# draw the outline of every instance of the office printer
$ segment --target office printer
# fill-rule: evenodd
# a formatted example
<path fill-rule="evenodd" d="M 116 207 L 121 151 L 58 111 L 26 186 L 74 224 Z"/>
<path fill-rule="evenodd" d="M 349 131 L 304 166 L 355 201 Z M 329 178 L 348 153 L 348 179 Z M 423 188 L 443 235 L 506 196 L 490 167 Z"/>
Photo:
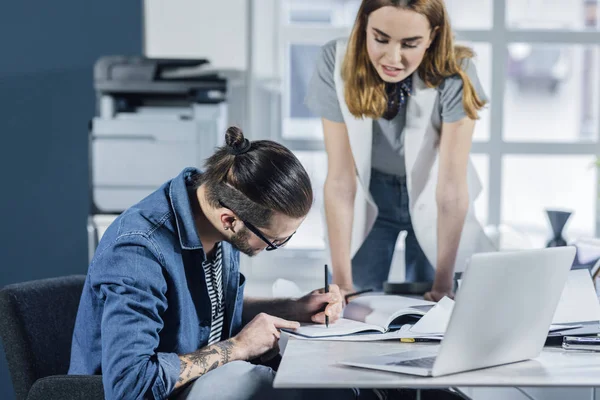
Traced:
<path fill-rule="evenodd" d="M 211 155 L 216 147 L 222 144 L 227 122 L 227 92 L 228 80 L 217 71 L 211 69 L 207 59 L 161 59 L 136 56 L 107 56 L 99 59 L 94 66 L 94 85 L 96 93 L 96 115 L 91 122 L 89 136 L 90 158 L 90 186 L 91 208 L 88 229 L 90 236 L 90 257 L 95 249 L 102 229 L 95 221 L 110 221 L 109 216 L 117 215 L 155 190 L 163 183 L 177 175 L 184 167 L 193 166 L 202 167 L 205 159 Z"/>

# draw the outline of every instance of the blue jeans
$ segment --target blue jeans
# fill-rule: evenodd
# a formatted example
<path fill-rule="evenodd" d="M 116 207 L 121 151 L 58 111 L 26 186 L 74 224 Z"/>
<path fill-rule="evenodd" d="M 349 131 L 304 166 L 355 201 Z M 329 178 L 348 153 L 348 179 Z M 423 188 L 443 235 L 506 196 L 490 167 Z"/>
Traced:
<path fill-rule="evenodd" d="M 345 389 L 273 389 L 273 382 L 275 375 L 275 371 L 267 366 L 255 365 L 245 361 L 233 361 L 207 373 L 193 382 L 181 392 L 172 397 L 173 400 L 201 400 L 205 399 L 216 400 L 247 400 L 270 399 L 293 400 L 353 400 L 358 399 L 374 400 L 378 398 L 374 392 L 369 390 Z"/>
<path fill-rule="evenodd" d="M 353 282 L 358 289 L 374 288 L 379 291 L 383 290 L 383 282 L 387 281 L 398 235 L 402 230 L 407 232 L 405 248 L 406 281 L 410 282 L 425 281 L 434 281 L 435 271 L 423 252 L 414 233 L 409 210 L 409 199 L 405 178 L 383 173 L 373 169 L 371 173 L 370 192 L 379 210 L 378 216 L 371 231 L 352 261 Z"/>
<path fill-rule="evenodd" d="M 207 373 L 190 384 L 179 393 L 171 396 L 172 400 L 266 400 L 276 399 L 281 400 L 378 400 L 382 399 L 395 400 L 413 400 L 417 398 L 424 400 L 455 400 L 463 398 L 444 390 L 423 390 L 419 398 L 415 389 L 382 390 L 360 389 L 276 389 L 272 387 L 275 373 L 271 368 L 261 365 L 256 365 L 243 361 L 233 361 Z"/>

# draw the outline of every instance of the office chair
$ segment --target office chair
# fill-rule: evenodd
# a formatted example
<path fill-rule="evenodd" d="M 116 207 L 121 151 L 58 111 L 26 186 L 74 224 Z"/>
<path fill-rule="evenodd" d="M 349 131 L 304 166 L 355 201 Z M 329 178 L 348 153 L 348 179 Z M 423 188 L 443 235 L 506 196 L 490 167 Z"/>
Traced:
<path fill-rule="evenodd" d="M 9 285 L 0 290 L 0 332 L 17 400 L 56 399 L 88 399 L 92 400 L 104 398 L 101 376 L 85 376 L 67 375 L 70 359 L 72 335 L 81 294 L 85 279 L 83 275 L 45 279 Z"/>

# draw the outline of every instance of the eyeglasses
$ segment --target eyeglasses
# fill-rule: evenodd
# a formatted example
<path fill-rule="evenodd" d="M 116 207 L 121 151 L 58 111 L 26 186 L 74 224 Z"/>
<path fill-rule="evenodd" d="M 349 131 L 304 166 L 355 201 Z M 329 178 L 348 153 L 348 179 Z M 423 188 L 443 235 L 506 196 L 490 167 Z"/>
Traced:
<path fill-rule="evenodd" d="M 289 237 L 281 241 L 271 241 L 257 228 L 252 224 L 240 218 L 239 218 L 244 224 L 247 228 L 264 242 L 268 245 L 264 250 L 269 251 L 275 250 L 283 246 L 293 237 L 296 232 L 292 233 Z M 219 204 L 223 207 L 234 212 L 236 212 L 226 205 L 219 199 Z"/>

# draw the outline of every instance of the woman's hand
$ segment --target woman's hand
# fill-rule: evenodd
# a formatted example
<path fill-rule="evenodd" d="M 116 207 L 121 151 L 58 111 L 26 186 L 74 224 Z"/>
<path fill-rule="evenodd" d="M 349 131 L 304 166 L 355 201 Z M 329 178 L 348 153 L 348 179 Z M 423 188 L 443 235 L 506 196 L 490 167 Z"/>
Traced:
<path fill-rule="evenodd" d="M 453 286 L 453 281 L 441 283 L 435 280 L 431 291 L 425 293 L 424 298 L 426 300 L 436 302 L 440 301 L 442 298 L 446 296 L 452 299 L 454 298 L 454 294 L 452 290 Z"/>

